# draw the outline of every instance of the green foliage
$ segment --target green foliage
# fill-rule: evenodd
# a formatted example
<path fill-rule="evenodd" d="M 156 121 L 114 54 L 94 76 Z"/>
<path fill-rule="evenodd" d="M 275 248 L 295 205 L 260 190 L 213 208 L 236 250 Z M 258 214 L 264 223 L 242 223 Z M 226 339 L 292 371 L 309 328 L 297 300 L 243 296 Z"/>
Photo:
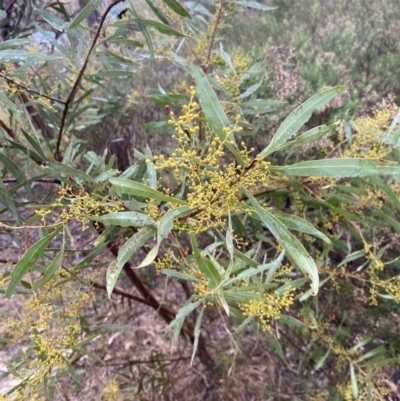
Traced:
<path fill-rule="evenodd" d="M 399 205 L 398 120 L 395 107 L 387 107 L 348 123 L 341 121 L 328 125 L 314 125 L 310 119 L 344 93 L 345 87 L 310 82 L 311 90 L 323 89 L 293 109 L 276 129 L 260 128 L 256 116 L 279 111 L 281 96 L 269 91 L 260 75 L 261 65 L 239 50 L 226 51 L 218 34 L 224 22 L 244 12 L 243 7 L 274 14 L 273 8 L 253 1 L 224 3 L 160 1 L 130 2 L 127 14 L 119 22 L 110 17 L 118 0 L 103 8 L 98 0 L 92 0 L 81 10 L 69 13 L 59 2 L 36 9 L 37 23 L 26 16 L 12 38 L 0 44 L 2 107 L 0 111 L 2 180 L 0 187 L 1 214 L 0 229 L 19 246 L 18 254 L 4 254 L 3 261 L 8 261 L 0 282 L 6 306 L 1 341 L 16 349 L 6 371 L 17 381 L 0 396 L 6 400 L 63 399 L 75 393 L 82 399 L 88 398 L 90 373 L 95 365 L 111 377 L 101 388 L 103 399 L 146 399 L 169 389 L 161 357 L 149 362 L 160 364 L 146 375 L 139 369 L 134 372 L 129 361 L 114 369 L 105 363 L 105 352 L 116 337 L 103 335 L 109 331 L 129 332 L 133 321 L 120 322 L 117 299 L 129 300 L 129 311 L 135 313 L 142 304 L 153 309 L 162 319 L 175 347 L 188 340 L 192 350 L 179 364 L 199 363 L 214 396 L 240 397 L 221 383 L 249 363 L 239 355 L 246 341 L 255 341 L 258 330 L 273 355 L 276 371 L 287 369 L 284 391 L 264 384 L 255 397 L 295 397 L 300 387 L 305 399 L 379 399 L 393 391 L 387 384 L 399 359 L 398 319 L 392 324 L 400 299 L 397 250 L 400 228 L 397 217 Z M 163 136 L 153 151 L 148 146 L 131 153 L 108 154 L 114 127 L 124 129 L 123 115 L 132 112 L 146 95 L 134 91 L 137 76 L 168 60 L 181 79 L 173 87 L 170 80 L 147 96 L 168 112 L 148 128 L 162 131 Z M 216 347 L 206 327 L 216 321 L 229 340 L 233 353 L 220 342 Z M 251 136 L 264 132 L 266 145 L 251 147 Z M 100 16 L 97 27 L 88 28 L 85 20 L 96 11 Z M 152 272 L 158 274 L 152 285 L 147 281 Z M 18 313 L 10 312 L 12 301 Z M 126 156 L 129 166 L 121 167 Z M 317 12 L 313 5 L 310 19 Z M 280 10 L 275 18 L 284 18 Z"/>

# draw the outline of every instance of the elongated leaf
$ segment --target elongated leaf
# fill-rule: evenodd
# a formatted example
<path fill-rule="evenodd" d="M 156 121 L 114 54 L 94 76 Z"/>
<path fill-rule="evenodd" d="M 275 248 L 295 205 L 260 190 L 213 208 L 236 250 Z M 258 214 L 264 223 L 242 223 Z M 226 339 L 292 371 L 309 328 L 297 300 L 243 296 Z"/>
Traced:
<path fill-rule="evenodd" d="M 76 17 L 69 27 L 70 30 L 78 25 L 84 20 L 91 14 L 102 4 L 103 0 L 91 0 L 81 11 Z"/>
<path fill-rule="evenodd" d="M 282 151 L 293 146 L 298 146 L 315 141 L 322 137 L 337 127 L 336 123 L 329 126 L 324 125 L 322 126 L 315 127 L 309 130 L 302 134 L 294 140 L 287 142 L 276 148 L 274 151 Z"/>
<path fill-rule="evenodd" d="M 2 203 L 12 214 L 15 221 L 18 225 L 20 222 L 20 217 L 17 210 L 13 200 L 10 194 L 8 189 L 1 179 L 0 182 L 0 203 Z"/>
<path fill-rule="evenodd" d="M 222 42 L 220 42 L 220 51 L 221 55 L 226 63 L 229 67 L 232 70 L 230 71 L 235 71 L 232 61 L 232 60 L 229 54 L 224 50 Z"/>
<path fill-rule="evenodd" d="M 114 225 L 124 227 L 135 227 L 154 226 L 157 224 L 146 215 L 142 213 L 132 212 L 116 212 L 97 217 L 90 217 L 91 220 L 99 222 L 105 225 Z"/>
<path fill-rule="evenodd" d="M 32 267 L 41 256 L 47 247 L 54 238 L 58 232 L 58 229 L 50 234 L 42 238 L 29 248 L 28 250 L 21 258 L 14 268 L 11 274 L 11 279 L 6 290 L 5 297 L 9 299 L 14 292 L 16 287 L 24 276 Z"/>
<path fill-rule="evenodd" d="M 316 109 L 320 108 L 327 104 L 331 100 L 346 88 L 342 86 L 341 86 L 326 90 L 312 97 L 294 110 L 284 121 L 278 129 L 268 146 L 260 153 L 259 157 L 264 158 L 273 152 L 294 135 L 298 132 L 298 131 L 308 120 Z"/>
<path fill-rule="evenodd" d="M 192 76 L 196 79 L 197 83 L 196 89 L 202 109 L 211 127 L 222 141 L 226 141 L 227 136 L 223 129 L 229 127 L 229 121 L 220 103 L 207 78 L 201 70 L 201 69 L 193 65 L 189 65 L 189 70 Z M 236 146 L 234 138 L 231 133 L 228 137 L 229 141 L 233 141 L 233 144 L 227 142 L 225 143 L 227 147 L 236 157 L 238 161 L 242 162 L 243 159 Z"/>
<path fill-rule="evenodd" d="M 328 350 L 323 356 L 318 359 L 315 366 L 313 370 L 313 372 L 317 371 L 319 369 L 324 366 L 325 363 L 331 352 L 331 351 L 329 348 Z"/>
<path fill-rule="evenodd" d="M 331 240 L 324 234 L 318 230 L 310 223 L 305 220 L 299 216 L 286 214 L 277 210 L 273 210 L 272 213 L 276 217 L 289 229 L 298 231 L 312 235 L 321 239 L 327 243 L 331 245 Z"/>
<path fill-rule="evenodd" d="M 244 280 L 249 278 L 253 276 L 264 272 L 265 270 L 272 269 L 279 267 L 281 263 L 284 256 L 284 252 L 281 252 L 277 258 L 273 262 L 266 264 L 259 265 L 257 268 L 254 268 L 250 267 L 240 273 L 235 277 L 224 283 L 224 286 L 233 284 L 235 282 Z"/>
<path fill-rule="evenodd" d="M 20 184 L 26 182 L 26 178 L 19 168 L 8 158 L 4 155 L 5 154 L 0 153 L 0 162 L 2 162 L 3 163 L 5 168 L 13 175 Z"/>
<path fill-rule="evenodd" d="M 107 292 L 110 299 L 117 280 L 125 263 L 146 243 L 148 239 L 152 237 L 156 233 L 156 228 L 152 227 L 146 227 L 141 230 L 132 236 L 120 249 L 117 258 L 117 260 L 112 262 L 108 268 L 106 276 L 106 282 Z"/>
<path fill-rule="evenodd" d="M 136 14 L 136 18 L 132 19 L 125 19 L 121 21 L 116 22 L 111 25 L 118 27 L 122 27 L 127 28 L 132 25 L 136 26 L 142 33 L 145 27 L 152 27 L 156 29 L 163 34 L 171 36 L 186 37 L 186 35 L 174 29 L 168 25 L 155 21 L 141 18 Z"/>
<path fill-rule="evenodd" d="M 93 182 L 93 178 L 89 175 L 81 171 L 74 168 L 61 163 L 51 162 L 53 163 L 48 163 L 44 169 L 48 168 L 49 169 L 53 170 L 57 175 L 62 176 L 69 176 L 75 178 L 73 179 L 77 179 L 88 182 Z"/>
<path fill-rule="evenodd" d="M 200 331 L 203 314 L 205 307 L 204 309 L 204 305 L 197 318 L 194 330 L 194 335 L 193 350 L 191 360 L 191 365 L 192 365 L 195 355 L 197 351 L 198 344 L 200 336 Z"/>
<path fill-rule="evenodd" d="M 311 290 L 313 295 L 318 294 L 319 280 L 318 269 L 314 261 L 307 252 L 303 246 L 291 233 L 284 224 L 279 221 L 272 213 L 261 207 L 257 201 L 249 191 L 245 187 L 243 190 L 261 220 L 267 227 L 278 241 L 283 245 L 288 254 L 302 272 L 307 275 L 311 282 Z"/>
<path fill-rule="evenodd" d="M 59 31 L 61 32 L 65 30 L 67 28 L 68 24 L 63 20 L 55 16 L 55 15 L 43 10 L 36 9 L 35 12 L 39 15 L 43 17 L 51 26 L 55 28 Z"/>
<path fill-rule="evenodd" d="M 191 16 L 185 8 L 176 0 L 163 0 L 164 3 L 169 7 L 177 14 L 184 17 L 191 19 L 192 18 Z"/>
<path fill-rule="evenodd" d="M 168 202 L 184 205 L 187 205 L 187 202 L 181 200 L 176 198 L 172 198 L 167 196 L 156 190 L 138 182 L 133 181 L 123 178 L 111 178 L 109 181 L 113 186 L 115 190 L 124 194 L 132 195 L 147 198 Z"/>
<path fill-rule="evenodd" d="M 198 248 L 196 236 L 193 234 L 191 234 L 191 241 L 193 252 L 199 267 L 199 269 L 204 275 L 207 279 L 209 283 L 209 287 L 211 291 L 217 288 L 221 282 L 221 278 L 218 272 L 215 267 L 211 261 L 202 257 Z"/>
<path fill-rule="evenodd" d="M 161 9 L 155 5 L 154 4 L 151 0 L 145 0 L 147 4 L 153 12 L 161 22 L 167 25 L 170 25 L 169 21 L 166 18 L 163 13 Z"/>
<path fill-rule="evenodd" d="M 310 176 L 333 177 L 359 177 L 375 175 L 387 175 L 400 174 L 400 165 L 394 162 L 381 160 L 382 159 L 354 159 L 344 158 L 342 159 L 329 159 L 303 162 L 287 166 L 271 166 L 271 171 L 278 172 L 290 176 Z"/>
<path fill-rule="evenodd" d="M 297 319 L 291 316 L 280 314 L 279 319 L 279 321 L 285 324 L 290 325 L 295 327 L 299 327 L 303 328 L 307 326 L 304 323 Z"/>
<path fill-rule="evenodd" d="M 173 221 L 178 218 L 188 213 L 191 209 L 187 206 L 182 206 L 170 210 L 164 214 L 158 225 L 157 239 L 157 243 L 146 256 L 146 257 L 138 267 L 139 268 L 145 267 L 152 263 L 158 254 L 159 248 L 162 242 L 168 235 L 171 231 L 173 227 Z"/>
<path fill-rule="evenodd" d="M 14 103 L 8 99 L 9 98 L 1 93 L 0 94 L 0 102 L 4 104 L 9 110 L 17 115 L 21 114 L 20 113 L 20 111 Z"/>
<path fill-rule="evenodd" d="M 355 373 L 354 366 L 351 362 L 350 365 L 350 378 L 352 391 L 353 399 L 357 400 L 359 395 L 358 385 L 357 380 Z"/>
<path fill-rule="evenodd" d="M 259 82 L 251 86 L 244 92 L 237 97 L 237 99 L 244 99 L 250 96 L 257 91 L 260 86 L 261 86 L 262 82 Z"/>
<path fill-rule="evenodd" d="M 162 274 L 164 274 L 168 276 L 173 277 L 184 280 L 189 280 L 199 282 L 201 281 L 197 278 L 191 275 L 184 273 L 182 273 L 172 269 L 164 269 L 163 271 L 162 269 Z"/>
<path fill-rule="evenodd" d="M 43 277 L 42 277 L 34 282 L 34 287 L 33 285 L 34 291 L 38 289 L 49 281 L 54 275 L 57 270 L 61 265 L 63 257 L 63 249 L 61 249 L 54 259 L 46 269 L 43 274 Z"/>

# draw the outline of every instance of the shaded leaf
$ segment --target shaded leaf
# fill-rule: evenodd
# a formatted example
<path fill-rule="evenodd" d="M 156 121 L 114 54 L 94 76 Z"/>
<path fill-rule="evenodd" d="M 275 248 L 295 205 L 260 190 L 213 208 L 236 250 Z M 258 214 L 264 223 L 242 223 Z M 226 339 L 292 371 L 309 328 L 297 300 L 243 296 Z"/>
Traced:
<path fill-rule="evenodd" d="M 50 234 L 42 238 L 29 248 L 28 250 L 21 258 L 14 268 L 11 274 L 11 279 L 7 287 L 5 294 L 6 298 L 10 298 L 13 293 L 14 293 L 15 289 L 20 282 L 24 276 L 33 266 L 36 262 L 43 254 L 47 247 L 54 238 L 58 232 L 58 229 Z"/>

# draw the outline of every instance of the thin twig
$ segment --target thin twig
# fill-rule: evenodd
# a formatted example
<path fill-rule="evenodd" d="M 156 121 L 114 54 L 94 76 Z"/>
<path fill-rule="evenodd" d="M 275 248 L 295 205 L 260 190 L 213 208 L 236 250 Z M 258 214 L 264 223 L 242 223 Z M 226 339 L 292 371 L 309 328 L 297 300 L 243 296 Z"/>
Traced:
<path fill-rule="evenodd" d="M 116 287 L 115 286 L 112 293 L 115 294 L 119 295 L 125 298 L 126 298 L 145 304 L 149 306 L 152 306 L 152 304 L 146 300 L 142 298 L 136 296 Z M 91 281 L 91 285 L 96 288 L 104 290 L 107 290 L 106 285 L 97 282 Z"/>
<path fill-rule="evenodd" d="M 214 44 L 216 32 L 219 24 L 224 4 L 222 0 L 221 3 L 215 23 L 211 39 L 209 47 L 206 61 L 206 65 L 208 64 L 210 59 L 211 55 L 212 48 Z M 206 67 L 205 65 L 204 69 Z"/>
<path fill-rule="evenodd" d="M 70 93 L 65 103 L 63 113 L 61 119 L 60 125 L 55 152 L 55 156 L 56 160 L 60 160 L 60 146 L 61 142 L 66 121 L 67 114 L 70 106 L 75 96 L 78 89 L 79 84 L 84 74 L 88 64 L 91 55 L 95 47 L 103 26 L 106 18 L 108 14 L 114 6 L 122 2 L 124 0 L 114 0 L 107 8 L 100 21 L 91 46 L 81 69 L 77 77 Z"/>
<path fill-rule="evenodd" d="M 42 93 L 28 87 L 2 74 L 0 74 L 0 77 L 7 81 L 8 82 L 18 86 L 19 87 L 27 91 L 28 92 L 35 94 L 41 97 L 46 98 L 55 102 L 57 102 L 65 105 L 66 103 L 65 101 L 48 95 Z"/>
<path fill-rule="evenodd" d="M 11 138 L 16 139 L 16 136 L 13 130 L 9 127 L 0 119 L 0 125 L 7 133 Z"/>

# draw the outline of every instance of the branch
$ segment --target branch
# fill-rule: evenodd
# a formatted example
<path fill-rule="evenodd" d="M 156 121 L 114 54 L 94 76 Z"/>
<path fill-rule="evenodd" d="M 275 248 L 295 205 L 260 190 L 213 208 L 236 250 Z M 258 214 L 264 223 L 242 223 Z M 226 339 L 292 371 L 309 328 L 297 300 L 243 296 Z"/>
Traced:
<path fill-rule="evenodd" d="M 64 106 L 64 110 L 62 115 L 60 125 L 55 152 L 55 156 L 56 160 L 60 161 L 60 146 L 66 121 L 67 114 L 70 106 L 75 96 L 78 89 L 79 84 L 83 76 L 88 64 L 91 55 L 96 45 L 97 41 L 99 37 L 106 18 L 108 14 L 114 6 L 122 2 L 124 0 L 114 0 L 107 8 L 101 19 L 93 40 L 92 44 L 87 55 L 82 67 L 77 77 L 70 93 L 66 101 Z"/>
<path fill-rule="evenodd" d="M 41 97 L 46 98 L 55 102 L 61 103 L 62 104 L 63 104 L 67 103 L 63 100 L 41 93 L 22 84 L 2 74 L 0 74 L 0 77 L 7 81 L 8 82 L 18 86 L 19 87 L 27 91 L 28 92 L 35 94 Z"/>
<path fill-rule="evenodd" d="M 221 4 L 217 15 L 217 19 L 216 19 L 212 35 L 208 51 L 206 62 L 207 65 L 209 61 L 210 60 L 212 48 L 214 44 L 217 28 L 219 24 L 222 12 L 223 6 L 223 1 L 221 1 Z"/>
<path fill-rule="evenodd" d="M 16 138 L 14 131 L 9 127 L 0 119 L 0 126 L 6 131 L 9 136 L 15 140 Z"/>

